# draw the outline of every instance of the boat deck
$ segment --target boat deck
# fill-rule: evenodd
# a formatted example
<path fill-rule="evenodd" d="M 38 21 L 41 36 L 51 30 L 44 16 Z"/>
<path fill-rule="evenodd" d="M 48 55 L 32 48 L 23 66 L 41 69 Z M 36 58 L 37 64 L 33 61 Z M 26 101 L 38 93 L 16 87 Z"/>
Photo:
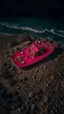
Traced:
<path fill-rule="evenodd" d="M 23 50 L 22 50 L 14 55 L 13 54 L 13 58 L 12 56 L 13 60 L 17 66 L 23 68 L 38 62 L 38 61 L 42 60 L 52 53 L 55 47 L 56 46 L 51 45 L 49 42 L 44 41 L 42 42 L 37 42 L 39 43 L 33 42 L 34 43 L 30 46 L 29 46 Z M 32 48 L 32 50 L 34 45 L 34 48 L 35 52 L 39 51 L 41 48 L 45 51 L 43 53 L 38 55 L 39 56 L 33 56 L 31 53 L 30 48 Z"/>

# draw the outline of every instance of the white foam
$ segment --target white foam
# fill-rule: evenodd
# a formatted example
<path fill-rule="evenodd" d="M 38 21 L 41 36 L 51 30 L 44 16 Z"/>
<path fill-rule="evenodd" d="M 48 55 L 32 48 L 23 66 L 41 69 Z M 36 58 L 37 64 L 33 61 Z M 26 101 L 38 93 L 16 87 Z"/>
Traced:
<path fill-rule="evenodd" d="M 64 37 L 63 32 L 64 34 L 64 30 L 61 30 L 49 29 L 38 30 L 31 27 L 24 27 L 26 26 L 22 27 L 21 27 L 17 25 L 8 25 L 10 24 L 0 22 L 0 23 L 2 26 L 6 26 L 7 28 L 16 29 L 23 30 L 27 30 L 37 33 L 41 33 L 42 34 L 46 32 L 49 32 L 55 35 L 57 35 L 61 37 Z M 1 34 L 9 34 L 7 33 L 0 33 Z M 57 31 L 57 32 L 56 33 L 56 31 Z"/>
<path fill-rule="evenodd" d="M 58 32 L 63 33 L 64 33 L 64 30 L 58 30 Z"/>
<path fill-rule="evenodd" d="M 53 33 L 61 37 L 64 37 L 64 35 L 57 33 Z"/>
<path fill-rule="evenodd" d="M 41 31 L 41 30 L 34 29 L 29 27 L 21 27 L 22 30 L 27 30 L 37 33 L 44 33 L 45 31 L 46 30 Z"/>

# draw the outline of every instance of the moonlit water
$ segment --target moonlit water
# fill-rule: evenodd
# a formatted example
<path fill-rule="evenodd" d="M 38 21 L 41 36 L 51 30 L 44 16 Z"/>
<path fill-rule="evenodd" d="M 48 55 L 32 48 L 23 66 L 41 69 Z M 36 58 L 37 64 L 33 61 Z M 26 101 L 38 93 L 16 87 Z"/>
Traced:
<path fill-rule="evenodd" d="M 47 37 L 57 41 L 63 44 L 64 44 L 64 23 L 62 22 L 60 22 L 56 20 L 56 21 L 52 19 L 38 18 L 10 18 L 6 19 L 1 19 L 0 22 L 0 34 L 9 35 L 14 35 L 18 34 L 16 35 L 21 34 L 25 32 L 28 32 L 31 36 L 38 37 L 42 37 L 46 38 Z"/>

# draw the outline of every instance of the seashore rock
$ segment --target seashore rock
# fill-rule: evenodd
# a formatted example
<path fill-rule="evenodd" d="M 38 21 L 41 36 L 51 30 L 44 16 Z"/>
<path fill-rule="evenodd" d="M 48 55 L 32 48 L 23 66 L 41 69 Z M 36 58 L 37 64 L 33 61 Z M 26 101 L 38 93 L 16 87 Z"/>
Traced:
<path fill-rule="evenodd" d="M 34 111 L 35 109 L 35 104 L 32 104 L 31 106 L 31 110 Z"/>
<path fill-rule="evenodd" d="M 19 113 L 21 110 L 21 108 L 18 108 Z"/>
<path fill-rule="evenodd" d="M 54 60 L 58 62 L 59 60 L 60 62 L 60 55 Z"/>
<path fill-rule="evenodd" d="M 51 80 L 54 80 L 54 76 L 52 74 L 50 77 Z"/>
<path fill-rule="evenodd" d="M 56 58 L 55 61 L 58 62 L 58 58 Z"/>
<path fill-rule="evenodd" d="M 7 44 L 8 49 L 9 47 L 10 49 L 11 44 L 9 41 Z"/>
<path fill-rule="evenodd" d="M 44 102 L 47 103 L 48 101 L 48 96 L 44 96 Z"/>
<path fill-rule="evenodd" d="M 44 112 L 46 114 L 48 113 L 48 109 L 46 108 L 45 107 Z"/>
<path fill-rule="evenodd" d="M 34 92 L 30 92 L 29 94 L 29 98 L 32 98 L 34 96 Z"/>
<path fill-rule="evenodd" d="M 18 110 L 19 112 L 23 112 L 25 109 L 25 107 L 23 106 L 21 107 L 19 107 Z"/>
<path fill-rule="evenodd" d="M 22 72 L 20 69 L 18 73 L 20 75 Z"/>
<path fill-rule="evenodd" d="M 43 106 L 44 104 L 44 102 L 42 100 L 40 103 L 40 106 Z"/>
<path fill-rule="evenodd" d="M 45 64 L 44 69 L 47 69 L 47 66 Z"/>

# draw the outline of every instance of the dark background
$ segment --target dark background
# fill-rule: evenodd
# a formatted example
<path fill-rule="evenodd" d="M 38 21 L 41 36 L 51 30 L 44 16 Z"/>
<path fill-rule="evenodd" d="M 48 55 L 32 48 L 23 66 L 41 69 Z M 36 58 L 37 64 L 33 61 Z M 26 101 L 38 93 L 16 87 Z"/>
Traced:
<path fill-rule="evenodd" d="M 4 17 L 17 16 L 17 17 L 20 16 L 28 16 L 32 17 L 30 16 L 37 17 L 51 17 L 55 18 L 64 19 L 64 2 L 62 1 L 57 1 L 59 0 L 54 1 L 50 0 L 52 1 L 47 0 L 37 1 L 33 0 L 35 1 L 31 0 L 33 1 L 29 0 L 31 1 L 25 0 L 21 1 L 17 0 L 18 1 L 14 0 L 10 0 L 12 1 L 6 0 L 8 1 L 4 0 L 6 1 L 1 1 L 0 4 L 0 17 Z"/>

